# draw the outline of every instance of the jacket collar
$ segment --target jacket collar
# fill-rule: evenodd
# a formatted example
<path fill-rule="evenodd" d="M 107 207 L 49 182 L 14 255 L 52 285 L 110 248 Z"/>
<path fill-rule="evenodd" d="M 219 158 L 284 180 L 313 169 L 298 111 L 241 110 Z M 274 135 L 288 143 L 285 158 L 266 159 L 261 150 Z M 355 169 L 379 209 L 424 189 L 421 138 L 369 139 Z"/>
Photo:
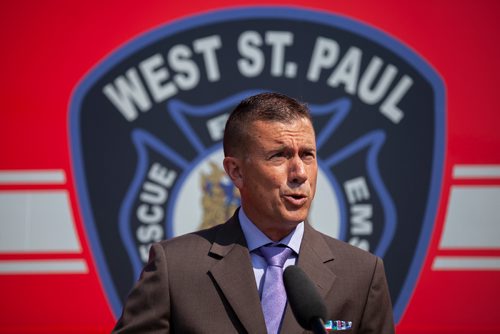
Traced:
<path fill-rule="evenodd" d="M 319 232 L 315 230 L 306 222 L 302 243 L 297 265 L 302 269 L 311 280 L 316 287 L 321 297 L 325 300 L 329 291 L 332 289 L 336 276 L 329 268 L 326 264 L 334 260 L 334 256 L 331 250 L 326 243 L 323 237 Z M 289 304 L 286 309 L 281 332 L 284 333 L 302 333 L 304 330 L 296 321 Z"/>
<path fill-rule="evenodd" d="M 211 256 L 221 257 L 210 270 L 210 273 L 237 317 L 248 333 L 265 333 L 266 329 L 265 322 L 262 311 L 258 292 L 251 263 L 250 254 L 242 231 L 237 216 L 237 211 L 230 220 L 220 227 L 210 250 Z"/>

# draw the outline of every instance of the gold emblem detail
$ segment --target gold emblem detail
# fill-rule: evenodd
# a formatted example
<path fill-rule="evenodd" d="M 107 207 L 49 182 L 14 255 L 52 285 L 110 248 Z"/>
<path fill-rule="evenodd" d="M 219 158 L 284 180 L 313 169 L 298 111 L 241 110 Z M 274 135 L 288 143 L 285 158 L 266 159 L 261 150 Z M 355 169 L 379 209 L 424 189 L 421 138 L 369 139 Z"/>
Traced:
<path fill-rule="evenodd" d="M 199 229 L 204 229 L 223 223 L 232 216 L 234 212 L 240 204 L 240 195 L 238 189 L 234 186 L 225 173 L 223 169 L 219 168 L 217 164 L 209 160 L 210 172 L 208 173 L 201 173 L 200 182 L 202 193 L 202 207 L 203 213 L 202 222 Z"/>

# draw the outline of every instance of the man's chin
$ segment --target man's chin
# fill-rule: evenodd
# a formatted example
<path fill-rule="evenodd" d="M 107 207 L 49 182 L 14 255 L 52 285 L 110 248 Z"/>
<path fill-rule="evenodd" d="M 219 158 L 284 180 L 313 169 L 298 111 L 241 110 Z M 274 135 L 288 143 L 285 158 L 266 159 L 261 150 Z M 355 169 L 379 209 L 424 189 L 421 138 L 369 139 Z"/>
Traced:
<path fill-rule="evenodd" d="M 295 226 L 302 222 L 306 220 L 308 210 L 305 210 L 305 214 L 304 212 L 287 212 L 283 220 L 287 223 L 287 224 Z"/>
<path fill-rule="evenodd" d="M 285 207 L 285 211 L 287 211 L 283 214 L 287 216 L 291 219 L 289 220 L 293 220 L 302 219 L 299 221 L 302 221 L 308 216 L 310 205 L 304 204 L 306 205 L 298 206 L 286 205 Z"/>

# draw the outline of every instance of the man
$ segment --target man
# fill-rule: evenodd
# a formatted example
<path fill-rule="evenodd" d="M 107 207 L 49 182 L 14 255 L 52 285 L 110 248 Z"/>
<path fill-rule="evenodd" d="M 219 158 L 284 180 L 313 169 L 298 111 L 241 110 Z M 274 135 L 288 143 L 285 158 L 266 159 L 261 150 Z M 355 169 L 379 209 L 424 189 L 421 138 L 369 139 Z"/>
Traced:
<path fill-rule="evenodd" d="M 305 222 L 315 193 L 317 174 L 315 135 L 309 112 L 306 106 L 291 98 L 277 93 L 263 93 L 244 100 L 237 106 L 228 119 L 224 135 L 224 169 L 241 193 L 241 208 L 225 223 L 206 230 L 178 237 L 152 246 L 149 261 L 124 306 L 123 312 L 114 332 L 153 333 L 300 333 L 304 331 L 297 323 L 288 305 L 267 307 L 271 273 L 277 270 L 282 273 L 283 269 L 267 263 L 269 251 L 284 254 L 282 267 L 295 264 L 302 268 L 315 284 L 327 307 L 329 320 L 352 321 L 351 333 L 394 333 L 391 305 L 382 260 L 366 252 L 317 232 Z M 276 302 L 279 298 L 271 294 L 271 299 Z"/>

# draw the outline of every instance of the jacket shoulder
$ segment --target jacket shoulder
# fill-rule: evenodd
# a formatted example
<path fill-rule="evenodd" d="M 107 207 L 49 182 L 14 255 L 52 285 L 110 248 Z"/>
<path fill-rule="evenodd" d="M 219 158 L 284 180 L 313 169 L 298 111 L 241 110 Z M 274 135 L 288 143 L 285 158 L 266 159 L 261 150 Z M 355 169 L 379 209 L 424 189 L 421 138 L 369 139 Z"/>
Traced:
<path fill-rule="evenodd" d="M 200 248 L 205 248 L 210 247 L 216 238 L 218 231 L 222 228 L 223 224 L 214 226 L 208 229 L 198 231 L 186 234 L 171 238 L 172 239 L 163 240 L 157 243 L 166 251 L 171 252 L 177 249 L 181 251 L 186 250 L 191 250 L 193 251 Z"/>
<path fill-rule="evenodd" d="M 352 245 L 344 241 L 333 238 L 320 232 L 318 232 L 329 248 L 331 250 L 336 262 L 343 262 L 341 263 L 349 262 L 352 266 L 357 264 L 367 266 L 374 266 L 377 262 L 382 260 L 379 257 L 367 251 Z"/>

